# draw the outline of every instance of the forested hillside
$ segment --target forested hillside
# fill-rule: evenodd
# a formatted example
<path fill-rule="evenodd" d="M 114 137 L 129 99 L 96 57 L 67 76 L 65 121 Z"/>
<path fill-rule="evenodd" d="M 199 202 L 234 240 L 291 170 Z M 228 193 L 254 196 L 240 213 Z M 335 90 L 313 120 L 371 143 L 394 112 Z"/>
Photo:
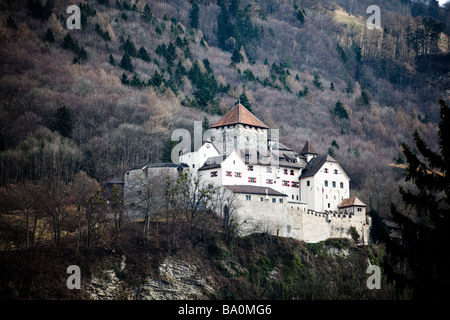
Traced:
<path fill-rule="evenodd" d="M 183 220 L 164 223 L 155 218 L 144 237 L 141 223 L 129 223 L 123 219 L 123 206 L 117 188 L 113 190 L 108 204 L 100 190 L 112 177 L 123 178 L 126 171 L 141 163 L 170 161 L 171 132 L 178 127 L 193 131 L 193 120 L 213 124 L 239 100 L 269 127 L 280 129 L 281 142 L 299 151 L 308 139 L 320 153 L 328 153 L 338 160 L 351 179 L 352 193 L 369 205 L 372 216 L 390 217 L 390 204 L 403 206 L 398 187 L 405 184 L 403 170 L 388 165 L 405 163 L 401 143 L 413 144 L 416 129 L 431 150 L 438 150 L 439 99 L 450 99 L 450 4 L 439 7 L 436 0 L 206 0 L 202 1 L 166 0 L 5 0 L 0 3 L 0 249 L 2 253 L 1 297 L 32 298 L 80 297 L 78 293 L 68 292 L 60 269 L 72 263 L 81 264 L 84 273 L 95 274 L 109 256 L 127 256 L 126 274 L 114 267 L 130 286 L 139 274 L 154 274 L 163 257 L 177 253 L 188 260 L 193 259 L 230 287 L 222 287 L 210 298 L 359 298 L 398 298 L 388 285 L 380 293 L 361 291 L 366 260 L 383 260 L 383 247 L 356 248 L 352 243 L 345 246 L 356 260 L 329 256 L 327 244 L 342 246 L 341 240 L 309 245 L 262 235 L 236 239 L 213 217 L 202 215 L 202 225 L 187 236 Z M 380 6 L 381 29 L 368 29 L 366 8 L 371 5 Z M 81 10 L 81 29 L 69 29 L 67 8 L 75 3 Z M 253 252 L 260 242 L 267 244 L 267 251 Z M 419 154 L 415 147 L 410 154 Z"/>
<path fill-rule="evenodd" d="M 320 153 L 328 152 L 340 162 L 350 177 L 353 192 L 382 216 L 388 216 L 390 201 L 399 202 L 398 187 L 402 172 L 393 170 L 389 163 L 402 163 L 401 142 L 412 144 L 414 131 L 418 130 L 433 149 L 437 147 L 438 98 L 449 99 L 449 9 L 449 5 L 439 8 L 437 1 L 401 0 L 386 1 L 302 0 L 219 1 L 92 0 L 75 3 L 81 8 L 81 29 L 69 30 L 66 24 L 71 14 L 66 11 L 72 0 L 10 0 L 1 2 L 0 73 L 0 182 L 3 192 L 21 192 L 29 182 L 37 190 L 50 185 L 69 195 L 75 175 L 83 171 L 89 179 L 101 185 L 114 176 L 121 177 L 130 168 L 141 163 L 166 161 L 171 148 L 170 135 L 174 128 L 186 128 L 192 132 L 194 120 L 214 123 L 240 99 L 264 122 L 273 128 L 279 128 L 281 142 L 299 151 L 308 138 Z M 382 29 L 369 30 L 365 25 L 367 7 L 373 4 L 380 6 Z M 22 203 L 15 203 L 12 208 L 17 209 Z"/>

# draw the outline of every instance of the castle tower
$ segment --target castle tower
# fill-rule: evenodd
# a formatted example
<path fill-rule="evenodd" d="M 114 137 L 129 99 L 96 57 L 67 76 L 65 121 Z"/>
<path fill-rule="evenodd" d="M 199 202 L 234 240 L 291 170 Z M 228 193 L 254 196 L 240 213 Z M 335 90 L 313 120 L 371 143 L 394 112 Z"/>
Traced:
<path fill-rule="evenodd" d="M 309 163 L 311 159 L 317 156 L 318 154 L 313 147 L 311 143 L 310 143 L 308 139 L 302 150 L 300 153 L 300 155 L 305 156 L 308 163 Z"/>
<path fill-rule="evenodd" d="M 228 155 L 235 149 L 248 149 L 267 150 L 268 131 L 269 127 L 267 126 L 242 105 L 243 104 L 238 103 L 215 124 L 210 127 L 213 131 L 212 135 L 215 138 L 213 142 L 217 149 L 224 154 Z"/>

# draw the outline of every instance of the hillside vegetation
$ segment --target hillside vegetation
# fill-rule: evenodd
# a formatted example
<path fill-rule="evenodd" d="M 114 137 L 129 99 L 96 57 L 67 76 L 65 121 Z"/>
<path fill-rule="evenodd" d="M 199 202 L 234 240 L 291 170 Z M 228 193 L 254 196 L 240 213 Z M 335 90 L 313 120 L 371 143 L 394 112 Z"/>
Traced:
<path fill-rule="evenodd" d="M 388 165 L 405 163 L 400 144 L 413 145 L 413 132 L 417 130 L 433 151 L 437 149 L 438 98 L 449 99 L 449 46 L 450 22 L 449 5 L 440 8 L 435 0 L 350 1 L 346 0 L 234 0 L 202 1 L 160 0 L 89 0 L 76 3 L 81 10 L 81 29 L 67 29 L 69 0 L 9 0 L 0 2 L 0 246 L 4 254 L 38 249 L 59 250 L 69 244 L 69 252 L 80 252 L 113 242 L 98 222 L 108 213 L 116 217 L 121 210 L 119 199 L 109 209 L 99 190 L 111 177 L 123 178 L 126 171 L 137 165 L 149 162 L 170 161 L 171 133 L 175 128 L 186 128 L 193 134 L 193 121 L 213 124 L 240 99 L 260 119 L 272 128 L 279 128 L 281 142 L 299 151 L 308 138 L 319 153 L 328 153 L 339 161 L 350 178 L 352 193 L 368 204 L 373 216 L 390 217 L 390 203 L 401 204 L 398 186 L 403 183 L 403 170 Z M 382 29 L 369 30 L 365 26 L 367 6 L 377 4 L 381 9 Z M 287 297 L 306 297 L 310 294 L 295 292 Z M 281 255 L 278 260 L 267 262 L 272 267 L 284 259 Z M 272 288 L 260 293 L 269 298 Z M 118 222 L 112 229 L 120 230 Z"/>

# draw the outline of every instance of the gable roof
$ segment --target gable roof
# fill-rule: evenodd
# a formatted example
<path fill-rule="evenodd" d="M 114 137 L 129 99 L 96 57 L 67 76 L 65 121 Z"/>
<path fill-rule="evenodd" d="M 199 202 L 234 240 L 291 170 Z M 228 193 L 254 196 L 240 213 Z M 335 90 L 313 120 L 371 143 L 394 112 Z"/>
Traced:
<path fill-rule="evenodd" d="M 218 155 L 220 156 L 210 157 L 205 161 L 203 166 L 197 170 L 206 170 L 215 168 L 219 168 L 221 167 L 221 163 L 228 157 L 225 155 Z"/>
<path fill-rule="evenodd" d="M 309 154 L 318 154 L 313 147 L 309 140 L 308 139 L 304 146 L 301 152 L 300 151 L 300 155 Z"/>
<path fill-rule="evenodd" d="M 343 200 L 339 206 L 338 204 L 338 208 L 342 208 L 354 206 L 365 207 L 367 206 L 360 200 L 356 197 L 351 197 L 353 198 L 349 198 L 343 199 Z"/>
<path fill-rule="evenodd" d="M 226 185 L 223 187 L 225 187 L 234 193 L 255 194 L 261 195 L 278 196 L 287 197 L 287 195 L 277 191 L 271 188 L 265 187 L 252 186 L 242 185 Z"/>
<path fill-rule="evenodd" d="M 303 170 L 301 175 L 300 178 L 310 177 L 315 175 L 318 172 L 325 162 L 332 162 L 337 163 L 337 161 L 327 154 L 319 156 L 318 156 L 310 160 L 310 161 Z"/>
<path fill-rule="evenodd" d="M 256 127 L 264 128 L 268 129 L 269 127 L 267 126 L 255 116 L 240 103 L 235 106 L 227 113 L 215 124 L 209 128 L 215 128 L 230 125 L 237 124 L 241 124 L 250 125 Z"/>

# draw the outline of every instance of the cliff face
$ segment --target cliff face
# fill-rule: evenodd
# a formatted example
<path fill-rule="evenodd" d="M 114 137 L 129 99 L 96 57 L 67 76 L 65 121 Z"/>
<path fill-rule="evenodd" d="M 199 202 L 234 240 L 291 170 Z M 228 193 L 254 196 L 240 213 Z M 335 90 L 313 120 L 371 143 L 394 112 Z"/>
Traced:
<path fill-rule="evenodd" d="M 192 250 L 189 255 L 181 254 L 165 257 L 151 273 L 137 277 L 130 281 L 130 269 L 124 254 L 114 263 L 106 263 L 82 285 L 82 294 L 86 299 L 103 300 L 123 299 L 132 300 L 246 299 L 391 299 L 391 285 L 381 278 L 382 287 L 378 290 L 370 290 L 366 285 L 368 277 L 367 268 L 371 264 L 381 265 L 384 250 L 381 246 L 359 247 L 346 240 L 341 239 L 329 240 L 315 244 L 307 244 L 293 240 L 257 235 L 237 240 L 232 248 L 220 243 L 214 243 L 201 250 Z"/>
<path fill-rule="evenodd" d="M 168 258 L 159 266 L 158 270 L 159 278 L 145 277 L 138 282 L 127 287 L 124 281 L 120 279 L 120 272 L 125 272 L 126 266 L 126 260 L 123 255 L 120 266 L 119 273 L 112 269 L 105 269 L 97 276 L 93 276 L 86 284 L 85 289 L 90 299 L 99 300 L 124 299 L 141 300 L 178 300 L 201 299 L 206 298 L 205 294 L 214 292 L 213 287 L 199 274 L 195 265 L 179 260 L 172 258 Z"/>

